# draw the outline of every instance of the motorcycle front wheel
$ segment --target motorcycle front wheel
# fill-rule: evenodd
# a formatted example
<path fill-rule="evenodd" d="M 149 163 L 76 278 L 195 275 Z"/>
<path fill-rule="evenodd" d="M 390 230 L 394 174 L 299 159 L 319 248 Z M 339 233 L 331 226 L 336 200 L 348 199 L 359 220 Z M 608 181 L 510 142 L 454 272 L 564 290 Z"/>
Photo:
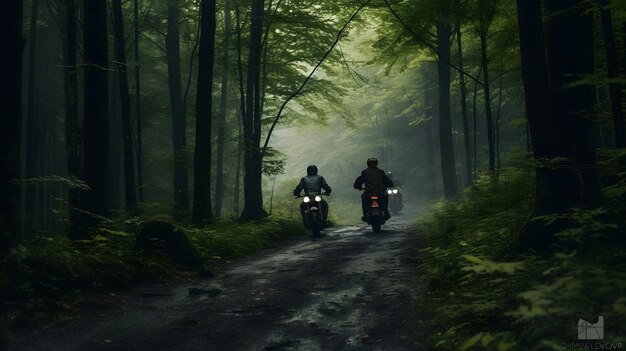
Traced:
<path fill-rule="evenodd" d="M 311 217 L 311 223 L 312 235 L 315 237 L 317 237 L 321 235 L 321 222 L 318 214 L 312 214 Z"/>

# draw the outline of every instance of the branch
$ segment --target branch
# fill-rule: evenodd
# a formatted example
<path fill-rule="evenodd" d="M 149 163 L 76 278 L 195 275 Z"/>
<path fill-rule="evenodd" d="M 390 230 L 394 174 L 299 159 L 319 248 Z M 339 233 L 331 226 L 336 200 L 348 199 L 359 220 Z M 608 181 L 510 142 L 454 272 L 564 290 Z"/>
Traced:
<path fill-rule="evenodd" d="M 151 38 L 143 33 L 139 34 L 145 39 L 147 40 L 164 53 L 168 52 L 167 51 L 166 49 L 157 42 L 155 41 Z"/>
<path fill-rule="evenodd" d="M 409 101 L 413 110 L 416 114 L 418 116 L 419 116 L 419 112 L 416 107 L 414 103 L 414 101 L 407 91 L 403 85 L 402 88 L 402 89 Z"/>
<path fill-rule="evenodd" d="M 189 64 L 187 82 L 183 99 L 183 107 L 186 112 L 188 97 L 189 93 L 192 79 L 193 68 L 193 64 L 198 47 L 200 39 L 200 35 L 201 27 L 198 23 L 197 30 L 194 45 L 192 50 Z"/>
<path fill-rule="evenodd" d="M 269 131 L 262 149 L 261 156 L 261 160 L 262 160 L 266 152 L 269 142 L 272 133 L 282 113 L 288 102 L 298 95 L 316 71 L 330 54 L 333 50 L 340 40 L 343 34 L 348 26 L 358 14 L 371 0 L 367 0 L 359 6 L 359 7 L 349 19 L 343 26 L 338 33 L 335 40 L 331 46 L 311 72 L 303 82 L 299 88 L 293 93 L 284 101 L 275 117 L 271 127 Z"/>
<path fill-rule="evenodd" d="M 416 40 L 425 45 L 432 50 L 435 55 L 440 59 L 438 50 L 435 46 L 423 39 L 408 26 L 399 16 L 391 6 L 387 0 L 383 0 L 389 9 L 396 18 L 403 26 Z M 461 74 L 466 76 L 475 82 L 483 86 L 485 84 L 467 72 L 462 70 L 448 60 L 443 60 L 446 64 Z"/>

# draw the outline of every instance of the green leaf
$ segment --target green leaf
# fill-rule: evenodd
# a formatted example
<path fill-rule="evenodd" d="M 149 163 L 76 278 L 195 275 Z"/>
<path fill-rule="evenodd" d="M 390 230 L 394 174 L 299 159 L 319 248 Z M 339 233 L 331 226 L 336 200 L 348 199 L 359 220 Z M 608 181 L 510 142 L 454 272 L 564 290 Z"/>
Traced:
<path fill-rule="evenodd" d="M 126 237 L 124 236 L 129 236 L 132 235 L 128 233 L 123 231 L 118 231 L 105 228 L 99 228 L 100 231 L 110 234 L 110 235 Z"/>
<path fill-rule="evenodd" d="M 480 341 L 483 336 L 483 333 L 481 332 L 477 334 L 466 340 L 460 348 L 461 351 L 463 351 L 467 350 L 475 345 Z"/>

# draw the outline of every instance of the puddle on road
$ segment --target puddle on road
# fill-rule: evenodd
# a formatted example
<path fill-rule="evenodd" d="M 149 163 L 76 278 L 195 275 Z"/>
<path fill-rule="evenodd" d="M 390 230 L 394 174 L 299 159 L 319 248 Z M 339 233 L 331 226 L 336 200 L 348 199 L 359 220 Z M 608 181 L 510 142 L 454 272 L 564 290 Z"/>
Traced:
<path fill-rule="evenodd" d="M 313 297 L 314 301 L 300 309 L 292 311 L 292 317 L 282 321 L 274 327 L 265 338 L 263 346 L 266 350 L 323 350 L 323 347 L 313 334 L 321 334 L 325 340 L 330 334 L 343 340 L 344 345 L 349 348 L 361 346 L 362 336 L 370 325 L 362 319 L 362 310 L 356 306 L 355 299 L 363 295 L 363 287 L 357 286 L 351 288 L 333 292 L 323 291 L 315 291 L 308 294 Z M 314 333 L 310 331 L 307 336 L 299 337 L 297 331 L 302 331 L 303 325 L 305 329 L 318 331 Z"/>
<path fill-rule="evenodd" d="M 300 350 L 322 350 L 321 345 L 314 340 L 307 338 L 299 338 L 297 339 L 289 338 L 282 333 L 276 331 L 269 334 L 265 341 L 265 346 L 261 349 L 269 351 L 275 351 Z"/>
<path fill-rule="evenodd" d="M 353 304 L 353 300 L 364 290 L 360 285 L 352 288 L 333 292 L 317 291 L 310 294 L 315 296 L 315 301 L 307 306 L 296 312 L 294 316 L 283 323 L 288 324 L 296 322 L 301 322 L 318 325 L 321 328 L 328 329 L 335 332 L 338 328 L 347 329 L 360 329 L 359 310 L 355 309 L 349 308 Z"/>

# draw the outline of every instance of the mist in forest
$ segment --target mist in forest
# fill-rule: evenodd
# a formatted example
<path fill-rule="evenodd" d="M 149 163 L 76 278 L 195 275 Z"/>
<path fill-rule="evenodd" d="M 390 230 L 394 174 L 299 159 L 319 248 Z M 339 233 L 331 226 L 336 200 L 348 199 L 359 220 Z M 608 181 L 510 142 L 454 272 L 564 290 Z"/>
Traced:
<path fill-rule="evenodd" d="M 250 14 L 237 3 L 218 4 L 214 15 L 215 37 L 202 36 L 198 9 L 192 1 L 174 4 L 146 0 L 113 4 L 108 23 L 89 21 L 94 27 L 81 28 L 82 4 L 34 1 L 25 3 L 24 14 L 32 49 L 24 52 L 25 159 L 26 192 L 27 238 L 38 232 L 63 233 L 69 209 L 88 206 L 91 212 L 106 216 L 114 210 L 142 208 L 146 213 L 175 212 L 179 214 L 191 213 L 197 221 L 215 216 L 256 218 L 274 210 L 291 213 L 299 202 L 288 197 L 309 164 L 316 164 L 334 190 L 331 205 L 340 222 L 358 220 L 359 193 L 351 187 L 369 157 L 378 157 L 381 168 L 393 174 L 410 204 L 425 204 L 460 191 L 487 170 L 506 169 L 527 154 L 529 138 L 524 121 L 521 74 L 509 23 L 499 18 L 490 23 L 494 55 L 490 62 L 491 90 L 487 96 L 481 78 L 484 62 L 480 37 L 467 35 L 463 43 L 465 68 L 450 67 L 451 79 L 446 83 L 438 82 L 438 60 L 434 51 L 408 36 L 385 8 L 356 6 L 346 3 L 310 7 L 305 3 L 269 4 L 269 18 L 275 17 L 260 34 L 262 56 L 255 62 Z M 102 61 L 73 71 L 68 65 L 91 59 L 68 51 L 75 47 L 91 55 L 91 32 L 104 47 L 93 46 L 93 59 Z M 440 113 L 440 84 L 449 84 L 450 112 Z M 75 180 L 97 183 L 96 191 L 81 191 Z M 107 78 L 89 69 L 109 63 Z M 260 86 L 248 85 L 249 74 L 259 74 Z M 460 56 L 461 42 L 451 46 L 450 57 Z M 498 9 L 502 14 L 512 10 L 512 4 L 503 1 Z M 202 61 L 210 51 L 213 58 L 210 67 Z M 198 99 L 199 92 L 212 95 L 213 99 Z M 267 142 L 268 131 L 275 121 L 277 126 Z M 256 151 L 245 145 L 249 142 L 263 147 Z M 288 17 L 300 16 L 295 27 Z M 77 213 L 70 223 L 83 220 Z M 262 164 L 249 161 L 258 158 L 263 156 Z M 258 90 L 259 96 L 253 96 L 250 89 Z M 78 198 L 93 193 L 95 198 Z M 212 82 L 203 81 L 212 73 Z M 204 140 L 209 130 L 212 138 Z"/>
<path fill-rule="evenodd" d="M 607 326 L 607 342 L 626 335 L 624 235 L 626 212 L 626 134 L 623 111 L 626 82 L 626 1 L 613 0 L 169 0 L 2 0 L 0 10 L 0 237 L 0 349 L 6 336 L 15 338 L 14 348 L 57 340 L 68 349 L 84 349 L 74 334 L 64 332 L 73 314 L 103 296 L 114 306 L 118 291 L 159 280 L 166 291 L 149 291 L 127 299 L 139 320 L 150 319 L 151 333 L 174 330 L 181 339 L 214 345 L 243 342 L 231 334 L 249 317 L 250 349 L 282 349 L 319 343 L 321 349 L 363 348 L 468 350 L 480 347 L 503 350 L 577 347 L 575 329 Z M 321 201 L 294 197 L 293 191 L 309 165 L 316 165 L 332 189 L 329 218 Z M 405 204 L 387 218 L 384 191 L 391 186 L 382 173 L 371 167 L 370 189 L 364 195 L 352 186 L 372 156 L 391 177 Z M 143 349 L 162 340 L 142 331 L 143 323 L 132 322 L 124 337 L 100 336 L 102 347 Z M 73 332 L 91 336 L 100 319 L 86 313 Z M 29 325 L 56 318 L 58 328 L 40 332 Z M 290 328 L 311 339 L 274 339 Z M 107 323 L 115 335 L 123 325 L 113 313 Z M 174 308 L 182 320 L 160 319 Z M 265 325 L 284 329 L 267 337 Z M 199 334 L 208 325 L 212 335 Z"/>

